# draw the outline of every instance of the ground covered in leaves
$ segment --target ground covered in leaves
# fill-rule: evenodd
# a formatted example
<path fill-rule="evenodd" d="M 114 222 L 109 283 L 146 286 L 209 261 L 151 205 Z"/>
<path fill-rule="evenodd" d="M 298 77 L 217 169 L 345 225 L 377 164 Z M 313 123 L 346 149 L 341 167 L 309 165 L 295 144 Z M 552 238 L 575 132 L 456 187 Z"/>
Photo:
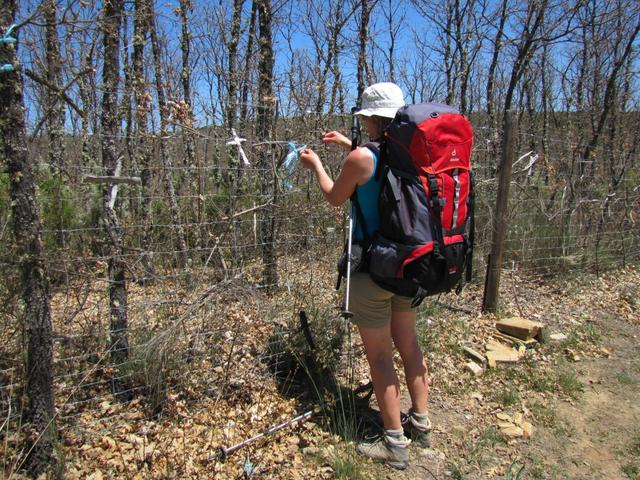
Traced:
<path fill-rule="evenodd" d="M 640 295 L 640 272 L 632 267 L 599 277 L 586 275 L 562 280 L 532 277 L 516 272 L 504 272 L 501 288 L 501 307 L 498 315 L 480 315 L 482 289 L 471 284 L 461 296 L 449 295 L 424 302 L 419 314 L 419 333 L 431 369 L 431 414 L 434 427 L 432 451 L 421 457 L 412 451 L 410 467 L 402 473 L 357 457 L 353 442 L 376 428 L 376 399 L 352 392 L 369 381 L 361 345 L 354 330 L 347 331 L 334 306 L 338 303 L 328 266 L 304 272 L 287 272 L 287 285 L 274 294 L 241 288 L 206 290 L 135 286 L 130 293 L 133 343 L 130 366 L 107 367 L 95 344 L 82 344 L 85 354 L 74 356 L 78 342 L 96 342 L 94 319 L 101 315 L 90 291 L 83 295 L 82 322 L 90 332 L 82 335 L 64 319 L 63 310 L 78 311 L 68 299 L 54 298 L 53 307 L 57 310 L 56 381 L 60 436 L 58 474 L 65 478 L 280 478 L 285 479 L 364 478 L 454 478 L 459 479 L 520 478 L 637 478 L 640 473 Z M 464 345 L 484 352 L 484 344 L 494 336 L 496 319 L 514 315 L 544 323 L 547 334 L 562 333 L 567 338 L 547 341 L 527 351 L 522 360 L 513 364 L 501 364 L 477 377 L 465 369 Z M 20 462 L 20 434 L 5 435 L 3 445 L 4 471 L 8 477 Z M 107 388 L 116 371 L 126 379 L 131 394 L 124 400 L 116 400 Z M 505 422 L 532 425 L 530 436 L 508 437 L 499 426 Z M 309 417 L 269 434 L 269 429 L 305 413 Z M 265 436 L 230 453 L 231 447 L 265 432 Z M 309 327 L 305 329 L 298 312 L 305 310 Z M 403 397 L 405 412 L 411 403 Z"/>

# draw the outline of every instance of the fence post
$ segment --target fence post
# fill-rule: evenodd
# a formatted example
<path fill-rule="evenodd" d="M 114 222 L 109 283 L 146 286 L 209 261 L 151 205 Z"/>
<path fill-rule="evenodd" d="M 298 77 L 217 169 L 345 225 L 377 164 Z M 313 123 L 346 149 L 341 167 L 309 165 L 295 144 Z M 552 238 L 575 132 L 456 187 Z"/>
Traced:
<path fill-rule="evenodd" d="M 514 115 L 512 110 L 506 110 L 503 121 L 503 135 L 501 149 L 501 163 L 499 171 L 498 188 L 496 203 L 495 215 L 493 222 L 491 250 L 488 258 L 482 312 L 495 312 L 497 308 L 499 291 L 500 278 L 504 249 L 504 240 L 507 228 L 507 216 L 509 192 L 514 154 Z"/>

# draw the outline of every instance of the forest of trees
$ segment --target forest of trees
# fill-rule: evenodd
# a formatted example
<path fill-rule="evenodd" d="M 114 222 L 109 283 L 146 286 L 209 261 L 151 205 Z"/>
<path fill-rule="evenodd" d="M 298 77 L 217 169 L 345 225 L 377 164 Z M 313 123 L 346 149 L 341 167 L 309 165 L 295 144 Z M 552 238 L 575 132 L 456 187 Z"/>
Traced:
<path fill-rule="evenodd" d="M 18 398 L 24 443 L 20 466 L 36 475 L 50 466 L 56 441 L 55 377 L 56 321 L 51 301 L 57 293 L 82 296 L 80 285 L 99 279 L 108 324 L 101 333 L 90 328 L 94 351 L 106 352 L 113 367 L 127 364 L 132 346 L 129 333 L 130 285 L 171 285 L 173 290 L 244 281 L 269 291 L 287 283 L 278 267 L 281 257 L 324 244 L 327 229 L 336 225 L 336 212 L 324 208 L 304 172 L 284 173 L 280 162 L 289 142 L 318 146 L 322 130 L 347 127 L 348 113 L 369 83 L 392 80 L 402 87 L 408 103 L 435 101 L 452 104 L 472 120 L 476 134 L 474 155 L 479 191 L 479 266 L 488 247 L 506 110 L 515 112 L 516 159 L 505 260 L 537 273 L 597 270 L 639 259 L 640 166 L 638 160 L 640 132 L 640 5 L 637 1 L 467 0 L 272 0 L 170 1 L 1 0 L 0 5 L 0 229 L 0 327 L 7 340 L 0 350 L 0 382 L 2 415 L 12 422 Z M 136 393 L 128 376 L 112 374 L 107 388 L 119 401 L 130 401 Z M 324 151 L 333 172 L 340 163 L 334 152 Z M 235 135 L 246 140 L 228 144 Z M 285 185 L 287 175 L 295 188 Z"/>

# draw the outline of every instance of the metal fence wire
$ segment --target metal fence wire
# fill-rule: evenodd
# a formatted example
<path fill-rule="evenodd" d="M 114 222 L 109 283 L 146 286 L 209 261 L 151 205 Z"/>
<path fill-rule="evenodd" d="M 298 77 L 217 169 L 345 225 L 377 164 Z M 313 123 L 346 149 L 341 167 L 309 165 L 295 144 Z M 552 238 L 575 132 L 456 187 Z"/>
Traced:
<path fill-rule="evenodd" d="M 337 174 L 343 156 L 337 149 L 319 146 L 320 133 L 330 127 L 346 130 L 348 118 L 329 119 L 283 120 L 277 141 L 269 142 L 238 131 L 248 164 L 225 133 L 212 128 L 194 134 L 195 164 L 185 164 L 184 135 L 178 134 L 163 139 L 173 164 L 168 171 L 157 158 L 160 139 L 152 136 L 144 141 L 150 163 L 141 162 L 141 144 L 123 137 L 119 139 L 123 177 L 149 177 L 144 189 L 140 183 L 120 184 L 115 204 L 124 246 L 118 258 L 126 265 L 127 291 L 128 345 L 126 361 L 114 365 L 109 347 L 110 321 L 107 269 L 111 256 L 101 220 L 103 185 L 87 182 L 87 176 L 104 175 L 99 161 L 99 135 L 86 139 L 66 138 L 65 165 L 48 165 L 42 155 L 45 140 L 32 138 L 29 151 L 40 160 L 37 175 L 54 326 L 54 380 L 59 430 L 87 437 L 100 437 L 131 421 L 132 410 L 114 404 L 113 382 L 124 384 L 128 400 L 140 403 L 139 411 L 146 419 L 160 413 L 180 418 L 180 402 L 208 399 L 202 408 L 226 402 L 246 409 L 272 409 L 267 393 L 275 388 L 268 378 L 295 383 L 289 356 L 296 340 L 284 326 L 296 325 L 298 312 L 304 308 L 314 317 L 316 334 L 334 318 L 340 295 L 333 290 L 335 264 L 345 237 L 344 211 L 327 205 L 309 172 L 298 165 L 290 171 L 282 164 L 290 144 L 315 146 L 331 174 Z M 600 150 L 585 168 L 577 169 L 581 140 L 558 131 L 543 143 L 533 131 L 518 133 L 510 197 L 504 268 L 532 275 L 566 275 L 600 271 L 639 262 L 640 256 L 640 229 L 636 226 L 640 197 L 638 157 Z M 18 444 L 25 374 L 22 361 L 23 333 L 14 243 L 11 232 L 7 174 L 0 174 L 0 271 L 4 280 L 0 286 L 0 327 L 4 338 L 0 350 L 0 413 L 3 419 L 2 442 Z M 474 283 L 482 284 L 494 212 L 500 131 L 480 125 L 477 129 L 472 161 L 476 174 L 476 233 Z M 175 186 L 178 218 L 172 215 L 165 181 L 168 175 Z M 276 273 L 273 284 L 266 282 L 265 268 Z M 612 157 L 629 159 L 625 165 L 611 164 Z M 179 247 L 178 236 L 183 235 L 185 248 Z M 181 265 L 181 255 L 186 255 L 187 265 Z"/>

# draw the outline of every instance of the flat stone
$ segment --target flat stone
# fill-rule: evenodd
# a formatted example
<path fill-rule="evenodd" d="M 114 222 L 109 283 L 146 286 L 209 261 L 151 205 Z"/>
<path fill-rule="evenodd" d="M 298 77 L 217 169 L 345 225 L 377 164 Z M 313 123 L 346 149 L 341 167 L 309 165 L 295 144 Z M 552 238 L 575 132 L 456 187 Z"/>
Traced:
<path fill-rule="evenodd" d="M 501 420 L 506 421 L 512 421 L 512 417 L 509 415 L 505 413 L 501 412 L 497 413 L 496 412 L 496 417 Z"/>
<path fill-rule="evenodd" d="M 497 362 L 515 362 L 519 361 L 521 357 L 521 353 L 516 350 L 501 343 L 493 341 L 489 341 L 486 345 L 487 352 L 486 354 L 488 362 L 491 362 L 491 358 L 492 359 Z"/>
<path fill-rule="evenodd" d="M 496 323 L 496 328 L 500 331 L 504 333 L 523 340 L 529 340 L 535 338 L 539 330 L 544 326 L 540 323 L 531 321 L 520 317 L 512 317 L 507 319 L 501 320 Z"/>
<path fill-rule="evenodd" d="M 489 368 L 496 368 L 497 364 L 496 365 L 496 360 L 493 355 L 493 352 L 489 351 L 491 352 L 487 352 L 486 357 L 487 357 L 487 361 Z"/>
<path fill-rule="evenodd" d="M 463 352 L 470 358 L 477 363 L 482 364 L 484 364 L 486 360 L 485 356 L 479 352 L 469 347 L 465 346 L 463 346 Z"/>
<path fill-rule="evenodd" d="M 524 422 L 520 425 L 523 431 L 524 436 L 528 438 L 532 436 L 533 432 L 533 427 L 531 423 L 529 422 Z"/>
<path fill-rule="evenodd" d="M 562 333 L 555 333 L 550 335 L 550 339 L 554 341 L 563 341 L 567 339 L 568 337 L 566 334 Z"/>
<path fill-rule="evenodd" d="M 495 332 L 493 335 L 499 339 L 504 341 L 508 344 L 517 348 L 523 347 L 528 349 L 529 348 L 533 348 L 540 343 L 535 338 L 528 340 L 523 340 L 519 338 L 500 332 Z"/>
<path fill-rule="evenodd" d="M 512 437 L 519 437 L 523 436 L 524 432 L 522 428 L 517 426 L 508 426 L 510 427 L 503 428 L 502 427 L 501 432 L 507 436 Z"/>
<path fill-rule="evenodd" d="M 479 376 L 483 374 L 484 370 L 481 366 L 476 363 L 472 361 L 465 363 L 465 368 L 469 371 L 475 376 Z"/>

